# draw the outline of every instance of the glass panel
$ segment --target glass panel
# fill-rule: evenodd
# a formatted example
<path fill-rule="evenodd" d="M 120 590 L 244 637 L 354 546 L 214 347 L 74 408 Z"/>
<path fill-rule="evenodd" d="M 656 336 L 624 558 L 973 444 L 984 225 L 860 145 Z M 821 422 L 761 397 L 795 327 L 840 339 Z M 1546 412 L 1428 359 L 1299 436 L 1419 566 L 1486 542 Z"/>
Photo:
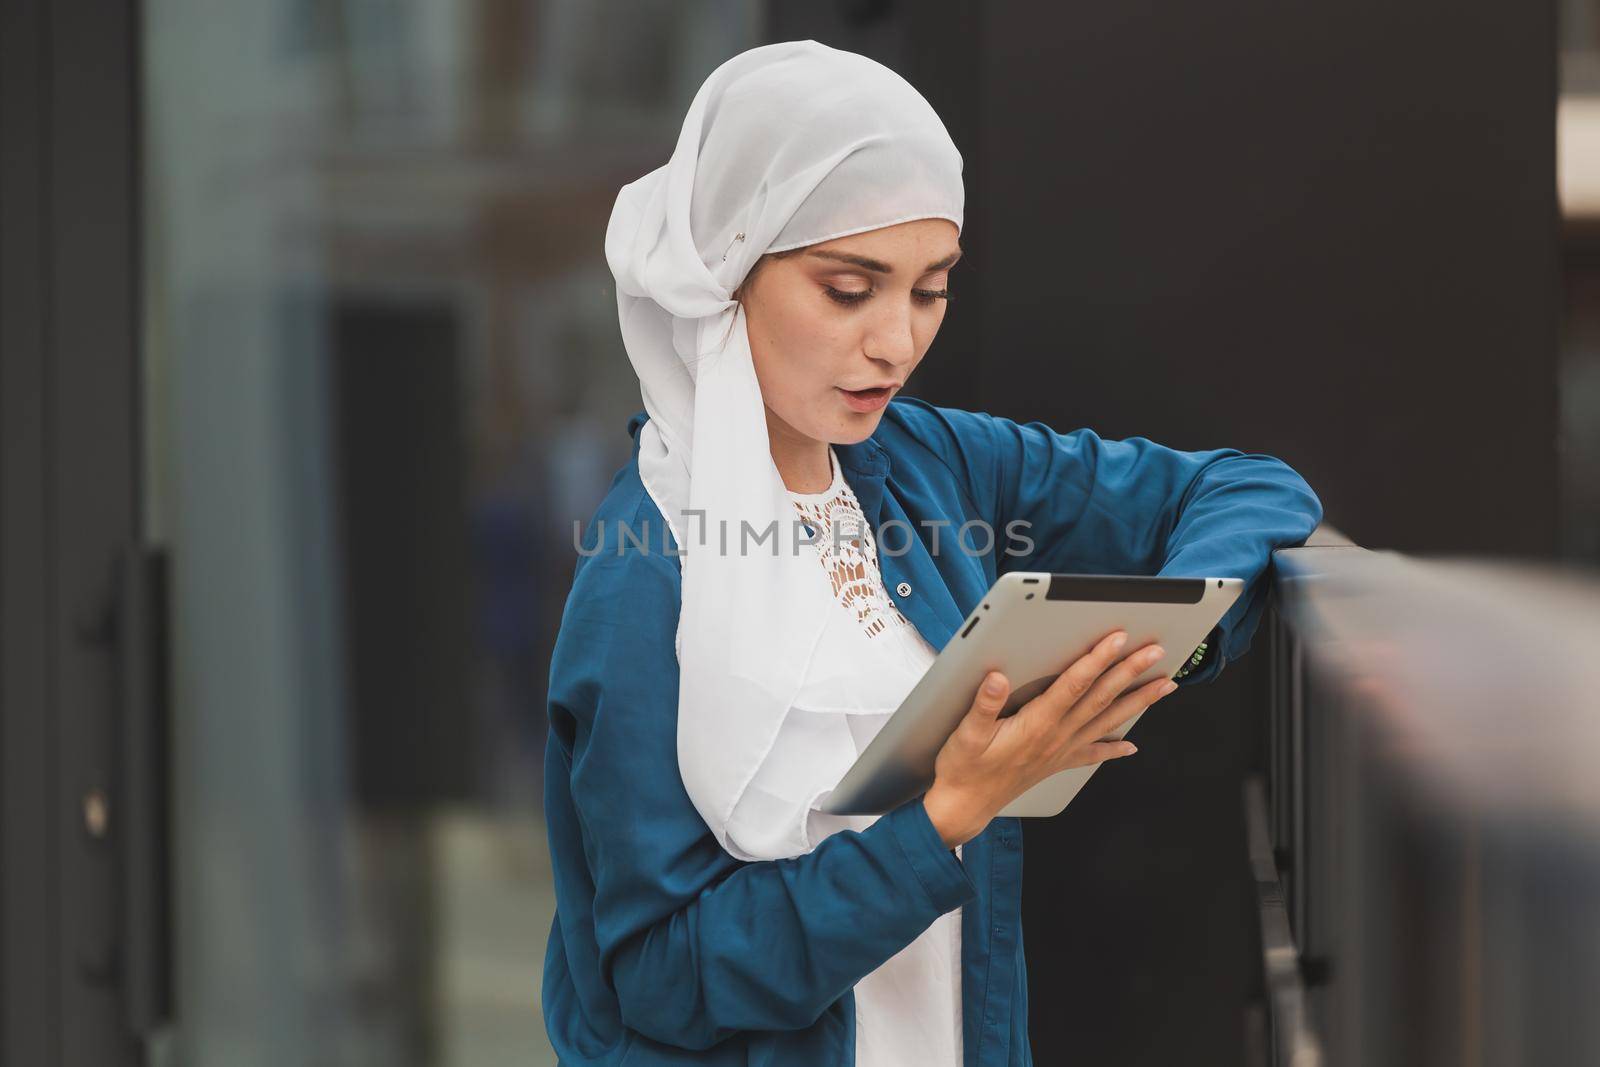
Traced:
<path fill-rule="evenodd" d="M 1560 98 L 1557 120 L 1560 198 L 1562 207 L 1565 314 L 1559 384 L 1562 554 L 1567 559 L 1600 565 L 1600 421 L 1593 416 L 1600 407 L 1600 0 L 1560 0 Z"/>
<path fill-rule="evenodd" d="M 692 93 L 718 62 L 758 41 L 761 5 L 753 0 L 481 0 L 453 5 L 410 0 L 147 0 L 145 18 L 146 361 L 150 534 L 173 549 L 178 983 L 181 1020 L 164 1045 L 169 1062 L 200 1065 L 551 1064 L 539 1011 L 539 984 L 553 904 L 540 806 L 547 658 L 574 561 L 572 520 L 588 516 L 630 451 L 624 420 L 642 405 L 621 344 L 601 240 L 617 188 L 665 161 Z"/>

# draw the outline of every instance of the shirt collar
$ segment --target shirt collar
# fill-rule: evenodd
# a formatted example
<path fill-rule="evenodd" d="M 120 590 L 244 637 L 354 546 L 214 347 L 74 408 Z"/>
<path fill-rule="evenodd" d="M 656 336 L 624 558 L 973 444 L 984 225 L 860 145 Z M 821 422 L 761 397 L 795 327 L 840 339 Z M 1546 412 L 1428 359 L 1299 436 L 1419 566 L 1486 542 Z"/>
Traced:
<path fill-rule="evenodd" d="M 854 444 L 833 446 L 843 469 L 864 476 L 887 476 L 889 469 L 889 460 L 887 450 L 876 440 L 876 429 L 874 435 Z M 883 426 L 880 420 L 879 427 Z"/>

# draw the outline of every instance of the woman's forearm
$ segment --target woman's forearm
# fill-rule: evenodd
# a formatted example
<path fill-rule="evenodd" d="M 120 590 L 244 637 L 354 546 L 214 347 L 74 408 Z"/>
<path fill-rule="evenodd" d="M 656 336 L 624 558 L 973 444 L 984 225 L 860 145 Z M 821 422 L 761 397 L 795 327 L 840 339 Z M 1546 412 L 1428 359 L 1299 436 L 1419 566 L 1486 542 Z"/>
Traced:
<path fill-rule="evenodd" d="M 742 1030 L 804 1029 L 857 982 L 911 942 L 939 916 L 976 897 L 976 888 L 929 820 L 920 797 L 885 815 L 864 831 L 840 831 L 823 840 L 812 852 L 793 858 L 744 864 L 682 908 L 601 952 L 601 963 L 617 992 L 624 1023 L 654 1040 L 692 1049 L 706 1048 Z"/>

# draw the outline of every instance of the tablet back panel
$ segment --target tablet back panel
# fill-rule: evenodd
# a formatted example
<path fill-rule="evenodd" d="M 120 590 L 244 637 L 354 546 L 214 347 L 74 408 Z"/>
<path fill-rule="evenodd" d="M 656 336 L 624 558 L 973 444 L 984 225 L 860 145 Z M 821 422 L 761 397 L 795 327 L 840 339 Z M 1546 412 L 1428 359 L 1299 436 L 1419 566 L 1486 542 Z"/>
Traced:
<path fill-rule="evenodd" d="M 1130 634 L 1124 656 L 1153 641 L 1165 648 L 1164 658 L 1140 674 L 1130 689 L 1175 673 L 1244 589 L 1240 578 L 1181 578 L 1012 572 L 1001 576 L 821 806 L 824 811 L 839 814 L 882 814 L 923 793 L 933 782 L 936 754 L 972 705 L 979 683 L 989 670 L 1000 670 L 1011 680 L 1012 692 L 1001 715 L 1011 715 L 1112 630 L 1123 627 Z M 1002 816 L 1050 816 L 1061 812 L 1096 770 L 1097 764 L 1065 770 L 1041 782 L 999 811 Z M 1111 736 L 1121 738 L 1137 722 L 1138 715 Z"/>

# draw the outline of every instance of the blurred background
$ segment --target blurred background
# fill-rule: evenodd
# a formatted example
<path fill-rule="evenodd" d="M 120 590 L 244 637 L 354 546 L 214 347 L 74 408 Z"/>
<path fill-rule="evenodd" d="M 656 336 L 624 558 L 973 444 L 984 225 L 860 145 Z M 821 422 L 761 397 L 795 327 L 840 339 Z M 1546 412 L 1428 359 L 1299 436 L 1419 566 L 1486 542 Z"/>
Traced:
<path fill-rule="evenodd" d="M 620 339 L 602 236 L 617 189 L 666 161 L 693 92 L 730 55 L 768 41 L 808 38 L 871 55 L 902 73 L 937 107 L 965 158 L 968 216 L 948 321 L 909 390 L 932 401 L 1190 448 L 1230 447 L 1282 457 L 1319 491 L 1329 522 L 1359 546 L 1422 556 L 1467 553 L 1591 572 L 1600 561 L 1600 1 L 1513 0 L 1059 4 L 958 0 L 146 0 L 133 5 L 10 0 L 0 12 L 0 396 L 4 422 L 0 780 L 0 1060 L 7 1064 L 467 1067 L 554 1064 L 539 1013 L 539 979 L 554 905 L 541 809 L 547 660 L 576 558 L 573 536 L 632 452 L 624 422 L 643 405 Z M 1025 921 L 1038 1063 L 1257 1063 L 1267 1047 L 1260 937 L 1239 784 L 1265 759 L 1267 661 L 1251 655 L 1141 735 L 1142 760 L 1107 770 L 1066 819 L 1029 823 Z"/>

